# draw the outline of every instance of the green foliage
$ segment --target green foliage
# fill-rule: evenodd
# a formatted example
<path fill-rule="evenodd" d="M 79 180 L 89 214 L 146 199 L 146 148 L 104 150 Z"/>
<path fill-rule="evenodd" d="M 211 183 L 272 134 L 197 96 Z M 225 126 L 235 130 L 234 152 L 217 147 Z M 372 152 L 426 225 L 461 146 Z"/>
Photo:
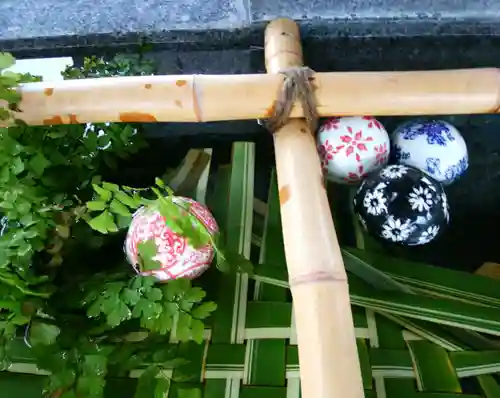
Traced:
<path fill-rule="evenodd" d="M 17 109 L 17 106 L 21 99 L 21 95 L 17 92 L 17 86 L 22 83 L 38 81 L 39 79 L 28 74 L 20 74 L 5 70 L 15 65 L 15 59 L 11 54 L 0 52 L 0 105 L 3 101 L 6 106 L 0 106 L 0 121 L 13 123 L 16 121 L 12 111 Z M 11 167 L 17 171 L 22 172 L 22 170 L 20 170 L 21 164 L 17 163 L 18 165 Z"/>
<path fill-rule="evenodd" d="M 145 397 L 158 398 L 163 398 L 168 390 L 170 384 L 170 380 L 165 377 L 161 372 L 161 368 L 157 365 L 150 365 L 144 372 L 139 379 L 138 384 L 137 390 L 134 398 L 141 398 Z"/>
<path fill-rule="evenodd" d="M 115 328 L 127 321 L 137 319 L 141 328 L 157 334 L 164 335 L 171 333 L 175 323 L 175 335 L 179 341 L 186 341 L 193 340 L 199 343 L 203 340 L 204 321 L 216 308 L 215 302 L 201 302 L 205 297 L 205 293 L 201 288 L 192 286 L 190 280 L 184 279 L 178 279 L 157 287 L 154 277 L 137 276 L 133 279 L 116 281 L 104 281 L 99 289 L 93 282 L 82 289 L 87 293 L 81 303 L 87 308 L 87 315 L 91 318 L 97 318 L 100 322 L 91 331 Z"/>
<path fill-rule="evenodd" d="M 237 252 L 228 250 L 223 251 L 219 249 L 217 259 L 217 267 L 223 272 L 237 272 L 246 273 L 250 275 L 253 273 L 253 263 L 244 256 Z"/>
<path fill-rule="evenodd" d="M 145 145 L 139 134 L 137 126 L 113 124 L 30 127 L 21 124 L 8 128 L 0 128 L 0 208 L 8 221 L 3 238 L 0 243 L 0 268 L 10 267 L 23 278 L 27 278 L 26 271 L 36 252 L 49 250 L 53 258 L 52 265 L 60 265 L 62 261 L 62 252 L 65 240 L 69 237 L 71 228 L 85 212 L 79 204 L 89 195 L 87 188 L 94 179 L 98 179 L 99 172 L 104 167 L 114 167 L 117 158 L 124 158 L 136 152 Z M 5 83 L 5 74 L 0 77 L 0 93 L 18 92 L 14 89 L 19 82 L 31 81 L 29 78 L 11 73 L 7 75 L 11 84 Z M 9 105 L 16 104 L 21 98 L 8 96 Z M 2 56 L 2 65 L 11 65 L 6 61 L 8 57 Z M 19 226 L 23 226 L 23 232 L 19 231 Z M 79 73 L 83 71 L 75 68 Z"/>
<path fill-rule="evenodd" d="M 33 350 L 36 354 L 38 359 L 37 365 L 41 369 L 51 372 L 46 384 L 46 394 L 58 393 L 65 397 L 80 397 L 97 398 L 102 396 L 106 382 L 106 378 L 108 371 L 109 361 L 108 357 L 113 351 L 113 347 L 96 344 L 83 338 L 75 343 L 73 347 L 66 347 L 60 344 L 47 345 L 34 347 Z"/>
<path fill-rule="evenodd" d="M 132 213 L 143 206 L 154 211 L 159 211 L 164 218 L 170 230 L 185 237 L 194 248 L 200 248 L 210 244 L 215 252 L 215 261 L 218 269 L 224 272 L 238 272 L 251 273 L 253 269 L 252 263 L 239 253 L 228 251 L 222 248 L 220 243 L 222 238 L 220 233 L 213 237 L 203 223 L 190 210 L 190 203 L 178 200 L 171 189 L 160 178 L 156 178 L 155 186 L 141 190 L 128 187 L 123 187 L 105 182 L 101 185 L 93 184 L 95 197 L 85 204 L 92 217 L 87 217 L 87 221 L 93 229 L 103 234 L 117 232 L 120 227 L 128 227 L 131 221 Z M 141 271 L 158 269 L 160 267 L 152 259 L 156 254 L 154 243 L 150 242 L 140 245 L 139 252 Z M 156 199 L 145 198 L 141 193 L 152 192 L 156 195 Z"/>
<path fill-rule="evenodd" d="M 157 248 L 154 240 L 150 239 L 150 240 L 138 243 L 139 270 L 142 272 L 147 271 L 152 271 L 156 270 L 161 269 L 161 264 L 153 259 L 157 252 Z"/>
<path fill-rule="evenodd" d="M 184 361 L 172 352 L 170 341 L 190 344 L 203 342 L 204 322 L 216 308 L 216 304 L 208 299 L 204 290 L 184 278 L 159 285 L 154 278 L 135 274 L 119 249 L 119 259 L 109 260 L 106 245 L 112 245 L 115 235 L 128 227 L 135 212 L 141 207 L 152 208 L 160 212 L 171 230 L 186 237 L 194 247 L 213 245 L 218 267 L 224 271 L 248 271 L 250 263 L 239 255 L 224 252 L 220 244 L 220 235 L 212 236 L 201 221 L 190 211 L 190 205 L 177 200 L 173 192 L 163 180 L 157 178 L 154 186 L 143 190 L 102 181 L 102 175 L 145 146 L 140 133 L 143 126 L 113 123 L 32 127 L 15 120 L 20 99 L 18 84 L 40 80 L 36 77 L 4 71 L 16 62 L 10 54 L 0 53 L 0 120 L 7 121 L 10 127 L 0 129 L 0 365 L 4 370 L 11 361 L 11 348 L 22 335 L 39 368 L 49 372 L 45 394 L 62 398 L 102 397 L 107 378 L 121 376 L 146 364 L 150 365 L 139 378 L 136 398 L 161 397 L 171 383 L 163 376 L 162 367 L 182 365 Z M 85 59 L 83 67 L 66 69 L 62 75 L 67 79 L 113 76 L 146 75 L 154 73 L 154 67 L 143 55 L 133 56 L 118 56 L 109 61 L 94 57 Z M 156 247 L 152 240 L 139 244 L 139 271 L 152 271 L 160 266 L 154 259 Z M 142 335 L 141 340 L 129 340 L 132 332 Z M 196 392 L 185 390 L 186 396 L 196 396 Z"/>
<path fill-rule="evenodd" d="M 120 76 L 154 75 L 156 71 L 154 62 L 146 58 L 144 51 L 140 51 L 139 54 L 116 55 L 113 59 L 108 61 L 100 57 L 91 56 L 85 59 L 82 68 L 76 68 L 68 67 L 62 74 L 67 78 L 75 79 Z"/>

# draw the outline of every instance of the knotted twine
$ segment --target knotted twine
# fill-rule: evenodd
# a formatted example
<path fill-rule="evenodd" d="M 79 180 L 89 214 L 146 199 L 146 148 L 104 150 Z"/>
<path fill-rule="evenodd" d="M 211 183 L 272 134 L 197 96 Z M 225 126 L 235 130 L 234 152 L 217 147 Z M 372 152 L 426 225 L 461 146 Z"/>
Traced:
<path fill-rule="evenodd" d="M 278 73 L 285 76 L 284 82 L 278 93 L 274 106 L 273 112 L 267 121 L 263 122 L 264 126 L 271 132 L 275 132 L 288 123 L 290 119 L 290 114 L 294 104 L 297 100 L 300 102 L 303 112 L 304 117 L 309 127 L 311 133 L 315 134 L 318 124 L 318 115 L 316 105 L 316 101 L 310 79 L 314 76 L 314 71 L 307 67 L 294 67 L 281 70 Z"/>

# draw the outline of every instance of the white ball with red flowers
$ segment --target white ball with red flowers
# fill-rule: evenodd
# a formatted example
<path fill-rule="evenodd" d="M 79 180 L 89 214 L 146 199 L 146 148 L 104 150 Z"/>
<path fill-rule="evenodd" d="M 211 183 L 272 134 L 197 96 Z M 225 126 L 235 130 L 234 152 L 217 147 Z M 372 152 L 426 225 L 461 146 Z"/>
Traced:
<path fill-rule="evenodd" d="M 336 117 L 326 120 L 321 126 L 317 135 L 317 145 L 323 171 L 328 179 L 336 182 L 349 183 L 356 183 L 363 179 L 366 175 L 386 165 L 389 159 L 390 139 L 384 127 L 379 121 L 372 117 Z"/>
<path fill-rule="evenodd" d="M 211 244 L 198 248 L 194 248 L 185 237 L 175 233 L 167 226 L 166 219 L 156 209 L 143 207 L 137 211 L 134 215 L 126 237 L 125 248 L 127 259 L 138 273 L 145 276 L 152 275 L 160 281 L 167 281 L 179 278 L 194 278 L 200 276 L 210 265 L 214 256 L 214 249 Z M 181 206 L 186 203 L 189 207 L 189 212 L 200 220 L 212 236 L 218 232 L 218 226 L 213 216 L 206 207 L 191 199 L 177 196 L 174 200 Z M 138 246 L 141 242 L 145 242 L 154 240 L 156 247 L 156 254 L 153 258 L 162 268 L 142 272 L 139 267 L 139 257 Z"/>

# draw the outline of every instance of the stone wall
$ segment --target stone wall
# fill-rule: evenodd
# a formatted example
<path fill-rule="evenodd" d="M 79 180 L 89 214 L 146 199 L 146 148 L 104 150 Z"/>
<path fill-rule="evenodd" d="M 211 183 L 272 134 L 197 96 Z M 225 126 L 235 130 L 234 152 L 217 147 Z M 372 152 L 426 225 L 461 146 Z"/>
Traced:
<path fill-rule="evenodd" d="M 1 0 L 0 5 L 0 49 L 40 49 L 136 43 L 144 38 L 155 43 L 193 43 L 246 38 L 258 36 L 264 22 L 274 18 L 286 16 L 300 21 L 307 33 L 346 36 L 372 36 L 462 34 L 491 34 L 500 32 L 500 0 L 357 0 L 139 0 Z"/>

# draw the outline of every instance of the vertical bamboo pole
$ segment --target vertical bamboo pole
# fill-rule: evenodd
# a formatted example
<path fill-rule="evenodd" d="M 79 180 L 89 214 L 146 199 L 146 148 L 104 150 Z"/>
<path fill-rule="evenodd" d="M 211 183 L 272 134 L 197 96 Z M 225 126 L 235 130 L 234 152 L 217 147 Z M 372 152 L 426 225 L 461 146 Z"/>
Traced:
<path fill-rule="evenodd" d="M 363 398 L 364 394 L 356 343 L 346 274 L 324 186 L 320 163 L 314 139 L 304 120 L 294 119 L 274 133 L 274 140 L 285 250 L 291 290 L 293 297 L 298 340 L 302 398 Z M 277 73 L 280 69 L 303 65 L 299 31 L 295 22 L 287 19 L 278 19 L 268 25 L 265 36 L 265 48 L 266 68 L 268 73 Z"/>

